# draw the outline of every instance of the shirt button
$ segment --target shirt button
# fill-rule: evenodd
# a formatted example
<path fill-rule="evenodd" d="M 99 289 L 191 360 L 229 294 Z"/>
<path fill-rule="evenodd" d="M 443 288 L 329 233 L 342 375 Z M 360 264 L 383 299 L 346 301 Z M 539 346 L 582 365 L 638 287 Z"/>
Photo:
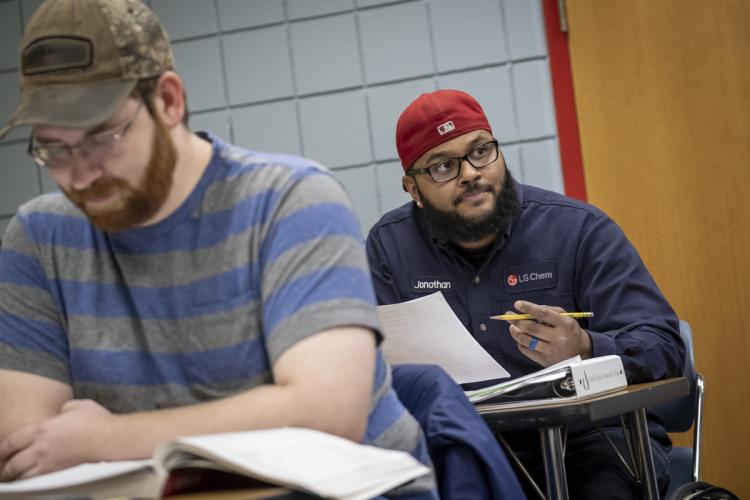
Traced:
<path fill-rule="evenodd" d="M 479 325 L 479 329 L 483 332 L 484 332 L 488 329 L 487 328 L 486 324 L 483 323 Z"/>
<path fill-rule="evenodd" d="M 473 280 L 475 284 L 478 284 L 481 280 L 480 276 L 476 275 L 478 276 L 475 276 Z"/>

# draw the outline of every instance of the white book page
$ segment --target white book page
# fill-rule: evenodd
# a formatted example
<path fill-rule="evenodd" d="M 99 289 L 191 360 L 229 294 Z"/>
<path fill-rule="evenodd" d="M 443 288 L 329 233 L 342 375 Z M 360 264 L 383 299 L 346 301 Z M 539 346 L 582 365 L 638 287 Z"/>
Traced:
<path fill-rule="evenodd" d="M 139 470 L 152 469 L 153 460 L 131 460 L 125 461 L 90 463 L 83 464 L 58 471 L 8 483 L 0 483 L 0 493 L 23 493 L 52 490 L 75 486 L 122 475 Z"/>
<path fill-rule="evenodd" d="M 471 335 L 453 312 L 440 291 L 421 298 L 397 304 L 377 306 L 384 335 L 382 347 L 385 358 L 392 364 L 403 364 L 407 363 L 439 365 L 459 384 L 510 377 L 509 373 L 489 355 Z"/>
<path fill-rule="evenodd" d="M 338 498 L 358 498 L 364 493 L 375 495 L 393 489 L 392 479 L 399 477 L 399 484 L 428 473 L 429 469 L 421 464 L 408 453 L 361 445 L 339 437 L 313 430 L 296 428 L 274 429 L 178 438 L 176 442 L 165 445 L 157 450 L 157 461 L 172 469 L 176 465 L 169 455 L 173 452 L 189 452 L 215 460 L 239 472 L 249 470 L 251 476 L 276 484 L 309 491 L 323 497 Z"/>

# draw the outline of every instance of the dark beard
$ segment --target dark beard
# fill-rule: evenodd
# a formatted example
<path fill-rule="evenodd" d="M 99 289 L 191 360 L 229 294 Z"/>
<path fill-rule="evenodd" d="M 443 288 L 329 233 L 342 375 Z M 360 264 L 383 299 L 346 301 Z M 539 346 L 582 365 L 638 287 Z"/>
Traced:
<path fill-rule="evenodd" d="M 442 243 L 468 243 L 480 241 L 490 236 L 495 236 L 505 229 L 520 209 L 515 184 L 510 172 L 506 167 L 506 174 L 502 188 L 496 198 L 494 209 L 486 216 L 478 220 L 466 218 L 457 213 L 440 210 L 430 204 L 420 191 L 420 199 L 424 207 L 422 211 L 430 229 L 432 236 Z M 473 191 L 476 187 L 470 186 L 466 191 Z"/>

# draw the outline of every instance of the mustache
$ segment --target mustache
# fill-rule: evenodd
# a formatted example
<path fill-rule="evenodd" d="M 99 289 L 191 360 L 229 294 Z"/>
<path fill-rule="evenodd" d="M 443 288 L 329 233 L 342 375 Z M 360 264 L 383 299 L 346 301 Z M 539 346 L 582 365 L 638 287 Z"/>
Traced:
<path fill-rule="evenodd" d="M 116 180 L 98 180 L 93 184 L 84 189 L 79 190 L 71 189 L 71 194 L 73 194 L 76 199 L 83 201 L 90 199 L 95 199 L 109 194 L 116 188 L 118 184 Z"/>
<path fill-rule="evenodd" d="M 470 184 L 466 186 L 462 192 L 454 199 L 454 206 L 456 206 L 467 197 L 481 192 L 486 192 L 495 193 L 495 190 L 491 184 L 486 184 L 475 181 Z"/>
<path fill-rule="evenodd" d="M 99 179 L 96 182 L 84 189 L 79 190 L 71 189 L 66 191 L 66 193 L 71 200 L 81 209 L 88 200 L 95 200 L 99 198 L 106 197 L 119 188 L 127 185 L 128 184 L 119 179 Z"/>

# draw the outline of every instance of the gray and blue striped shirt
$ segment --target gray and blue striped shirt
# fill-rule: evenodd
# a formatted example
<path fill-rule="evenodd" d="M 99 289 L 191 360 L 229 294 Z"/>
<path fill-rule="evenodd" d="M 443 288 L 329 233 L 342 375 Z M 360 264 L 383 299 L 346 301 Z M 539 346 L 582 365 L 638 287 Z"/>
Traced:
<path fill-rule="evenodd" d="M 114 412 L 123 413 L 187 405 L 224 397 L 273 381 L 271 366 L 286 350 L 300 340 L 328 328 L 355 324 L 378 331 L 375 299 L 364 254 L 360 230 L 344 190 L 324 167 L 303 158 L 246 151 L 206 134 L 213 145 L 213 157 L 198 185 L 176 212 L 157 224 L 110 234 L 97 230 L 75 206 L 59 193 L 45 195 L 23 205 L 7 229 L 0 257 L 0 367 L 49 377 L 71 385 L 76 398 L 91 398 Z M 390 370 L 378 350 L 370 416 L 364 443 L 409 451 L 425 464 L 430 462 L 418 423 L 405 411 L 390 385 Z M 411 485 L 402 493 L 435 492 L 432 477 Z"/>

